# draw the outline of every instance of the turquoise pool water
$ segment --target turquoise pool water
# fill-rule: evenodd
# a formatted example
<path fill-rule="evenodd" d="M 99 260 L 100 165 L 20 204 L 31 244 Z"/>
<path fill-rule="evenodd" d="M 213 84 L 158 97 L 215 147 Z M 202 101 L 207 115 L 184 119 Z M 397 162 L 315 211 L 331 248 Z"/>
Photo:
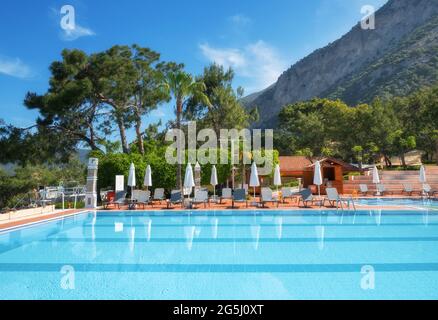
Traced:
<path fill-rule="evenodd" d="M 0 299 L 324 299 L 438 299 L 438 212 L 434 210 L 392 211 L 375 211 L 351 212 L 321 211 L 259 211 L 209 212 L 197 211 L 192 213 L 172 212 L 90 212 L 39 225 L 0 234 Z"/>
<path fill-rule="evenodd" d="M 406 206 L 416 208 L 416 207 L 425 208 L 438 208 L 438 200 L 425 199 L 401 198 L 366 198 L 355 200 L 355 203 L 363 205 L 372 206 Z"/>

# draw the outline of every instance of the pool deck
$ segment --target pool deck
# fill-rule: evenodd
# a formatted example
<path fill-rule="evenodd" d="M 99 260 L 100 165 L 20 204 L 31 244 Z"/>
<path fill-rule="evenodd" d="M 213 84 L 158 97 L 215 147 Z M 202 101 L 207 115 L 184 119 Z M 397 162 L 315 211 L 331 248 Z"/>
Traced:
<path fill-rule="evenodd" d="M 245 210 L 255 211 L 253 210 L 264 211 L 276 210 L 283 211 L 308 211 L 323 210 L 327 211 L 331 210 L 336 211 L 339 209 L 327 207 L 321 207 L 318 205 L 314 205 L 307 208 L 299 207 L 296 202 L 281 203 L 278 208 L 275 204 L 269 204 L 264 208 L 258 207 L 254 205 L 249 201 L 249 207 L 242 203 L 236 204 L 236 208 L 231 208 L 231 201 L 224 201 L 223 204 L 210 203 L 207 207 L 200 205 L 195 209 L 191 209 L 188 211 L 209 211 L 232 210 L 247 211 Z M 83 209 L 77 210 L 57 210 L 51 213 L 42 214 L 30 216 L 22 216 L 15 214 L 13 218 L 8 219 L 8 214 L 4 214 L 2 219 L 0 219 L 0 231 L 19 227 L 61 218 L 85 212 L 91 210 Z M 360 205 L 356 204 L 356 210 L 388 210 L 409 211 L 421 209 L 417 207 L 407 205 L 401 206 L 392 205 L 380 206 L 374 206 Z M 139 206 L 135 211 L 160 211 L 167 212 L 183 210 L 180 205 L 173 206 L 171 209 L 167 209 L 167 205 L 164 200 L 161 204 L 157 202 L 152 205 L 144 206 Z M 116 207 L 112 206 L 105 211 L 122 211 L 129 210 L 128 206 Z M 417 197 L 385 197 L 384 199 L 421 199 Z M 102 207 L 96 210 L 104 212 Z M 375 197 L 368 197 L 369 200 Z M 368 199 L 365 197 L 359 199 Z M 349 210 L 347 207 L 345 210 Z M 350 209 L 353 210 L 352 206 Z"/>
<path fill-rule="evenodd" d="M 83 208 L 82 210 L 56 210 L 51 213 L 46 213 L 37 215 L 27 216 L 21 216 L 17 214 L 12 218 L 8 219 L 8 214 L 3 214 L 3 219 L 0 220 L 0 231 L 4 230 L 18 227 L 51 220 L 54 219 L 58 219 L 64 217 L 69 216 L 83 212 L 84 212 Z"/>

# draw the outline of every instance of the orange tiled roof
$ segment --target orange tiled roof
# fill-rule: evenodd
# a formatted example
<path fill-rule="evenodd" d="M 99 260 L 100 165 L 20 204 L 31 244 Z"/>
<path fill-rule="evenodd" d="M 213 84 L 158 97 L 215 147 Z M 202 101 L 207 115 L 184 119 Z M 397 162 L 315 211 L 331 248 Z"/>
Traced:
<path fill-rule="evenodd" d="M 341 160 L 329 157 L 325 158 L 311 158 L 304 156 L 279 156 L 280 167 L 281 171 L 306 171 L 313 170 L 313 165 L 318 159 L 324 164 L 328 165 L 335 164 L 339 165 L 343 167 L 344 171 L 348 172 L 351 171 L 360 171 L 360 169 Z"/>
<path fill-rule="evenodd" d="M 306 170 L 313 164 L 312 160 L 305 156 L 281 156 L 279 157 L 280 167 L 281 171 L 301 171 Z"/>

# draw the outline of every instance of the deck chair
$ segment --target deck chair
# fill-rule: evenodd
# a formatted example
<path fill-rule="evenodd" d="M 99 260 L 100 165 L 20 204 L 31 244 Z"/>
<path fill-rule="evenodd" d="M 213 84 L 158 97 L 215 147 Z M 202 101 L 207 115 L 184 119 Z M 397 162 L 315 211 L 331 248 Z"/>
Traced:
<path fill-rule="evenodd" d="M 165 191 L 164 188 L 156 188 L 154 192 L 153 201 L 158 201 L 161 205 L 161 202 L 165 200 L 165 194 L 164 196 Z"/>
<path fill-rule="evenodd" d="M 209 203 L 208 192 L 206 191 L 199 191 L 195 193 L 195 196 L 191 203 L 193 205 L 195 209 L 197 205 L 204 204 L 204 208 L 206 208 Z"/>
<path fill-rule="evenodd" d="M 438 190 L 431 189 L 433 188 L 428 184 L 424 184 L 423 187 L 423 193 L 429 198 L 431 198 L 438 194 Z"/>
<path fill-rule="evenodd" d="M 246 208 L 248 208 L 248 203 L 245 189 L 237 189 L 236 191 L 235 189 L 232 199 L 232 208 L 236 208 L 235 205 L 236 201 L 238 203 L 246 203 Z"/>
<path fill-rule="evenodd" d="M 136 205 L 142 205 L 143 207 L 144 210 L 146 206 L 147 205 L 152 204 L 151 198 L 150 194 L 151 195 L 150 191 L 134 190 L 133 194 L 133 198 L 136 202 Z"/>
<path fill-rule="evenodd" d="M 309 207 L 308 204 L 311 203 L 313 204 L 314 202 L 314 198 L 310 189 L 305 189 L 299 192 L 300 196 L 298 203 L 298 207 L 302 201 L 304 206 L 305 207 Z"/>
<path fill-rule="evenodd" d="M 117 206 L 118 209 L 120 209 L 120 206 L 125 204 L 126 202 L 126 197 L 127 193 L 123 191 L 118 191 L 117 193 L 116 191 L 115 197 L 113 201 L 106 202 L 103 204 L 104 208 L 105 209 L 109 209 L 107 208 L 111 205 Z"/>
<path fill-rule="evenodd" d="M 327 200 L 328 202 L 331 207 L 339 209 L 340 206 L 343 211 L 344 207 L 344 203 L 347 203 L 348 209 L 350 208 L 350 204 L 352 203 L 354 209 L 356 209 L 353 198 L 345 198 L 340 196 L 336 188 L 327 188 L 326 190 L 327 196 L 324 200 L 323 205 L 324 207 Z"/>
<path fill-rule="evenodd" d="M 263 209 L 264 207 L 265 209 L 265 204 L 268 203 L 272 203 L 277 205 L 277 209 L 279 206 L 279 199 L 275 199 L 273 196 L 273 191 L 269 188 L 262 188 L 261 193 L 260 203 Z"/>
<path fill-rule="evenodd" d="M 167 200 L 167 209 L 173 208 L 172 207 L 173 205 L 180 204 L 181 206 L 183 205 L 183 201 L 182 194 L 180 190 L 174 190 L 171 192 L 171 196 L 169 200 Z"/>
<path fill-rule="evenodd" d="M 292 188 L 288 187 L 284 187 L 281 189 L 282 199 L 283 203 L 286 203 L 286 199 L 291 199 L 291 200 L 295 198 L 296 194 L 296 192 L 294 192 Z"/>
<path fill-rule="evenodd" d="M 220 198 L 220 203 L 222 203 L 222 201 L 226 199 L 231 200 L 233 199 L 232 190 L 231 188 L 223 188 L 222 191 L 222 196 Z"/>
<path fill-rule="evenodd" d="M 382 184 L 377 184 L 377 192 L 381 194 L 380 195 L 384 196 L 386 194 L 391 194 L 392 196 L 393 192 L 387 191 L 385 186 Z"/>
<path fill-rule="evenodd" d="M 413 196 L 411 195 L 415 192 L 412 185 L 410 184 L 403 184 L 403 189 L 402 193 L 405 194 L 409 195 L 407 196 Z"/>
<path fill-rule="evenodd" d="M 362 193 L 363 196 L 367 196 L 369 192 L 368 186 L 365 184 L 361 184 L 359 185 L 360 193 Z"/>

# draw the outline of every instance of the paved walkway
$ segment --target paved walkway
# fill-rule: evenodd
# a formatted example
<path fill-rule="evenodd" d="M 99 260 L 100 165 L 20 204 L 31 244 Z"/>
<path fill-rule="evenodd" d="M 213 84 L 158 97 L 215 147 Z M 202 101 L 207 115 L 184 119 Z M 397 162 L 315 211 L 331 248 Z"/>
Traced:
<path fill-rule="evenodd" d="M 257 207 L 252 200 L 248 200 L 248 209 L 244 203 L 238 203 L 234 209 L 231 206 L 231 201 L 227 200 L 221 204 L 211 203 L 205 207 L 202 205 L 198 205 L 196 209 L 190 209 L 193 210 L 207 211 L 234 210 L 278 210 L 282 211 L 315 210 L 337 210 L 336 208 L 332 208 L 324 206 L 322 208 L 319 204 L 304 208 L 302 202 L 299 207 L 296 201 L 289 200 L 287 203 L 281 203 L 277 208 L 276 204 L 266 204 L 265 208 Z M 58 210 L 51 213 L 22 217 L 16 217 L 10 220 L 7 219 L 7 214 L 5 214 L 1 217 L 0 224 L 0 231 L 6 229 L 47 220 L 54 219 L 86 211 L 86 209 L 82 209 L 80 210 Z M 152 205 L 142 206 L 138 206 L 137 211 L 151 211 L 182 210 L 181 205 L 175 205 L 169 210 L 165 201 L 161 202 L 163 203 L 156 202 Z M 356 209 L 359 210 L 403 210 L 407 211 L 411 210 L 415 210 L 415 207 L 405 206 L 372 206 L 358 205 L 356 202 Z M 129 210 L 128 206 L 122 206 L 119 208 L 111 205 L 108 211 L 120 211 Z M 388 198 L 400 198 L 398 197 L 385 197 Z M 351 211 L 354 208 L 350 207 Z M 328 202 L 325 204 L 328 206 Z"/>
<path fill-rule="evenodd" d="M 22 217 L 18 216 L 8 219 L 8 214 L 2 214 L 2 220 L 0 220 L 0 230 L 12 228 L 19 226 L 38 222 L 53 219 L 62 217 L 81 212 L 85 210 L 55 210 L 54 212 L 29 216 Z"/>

